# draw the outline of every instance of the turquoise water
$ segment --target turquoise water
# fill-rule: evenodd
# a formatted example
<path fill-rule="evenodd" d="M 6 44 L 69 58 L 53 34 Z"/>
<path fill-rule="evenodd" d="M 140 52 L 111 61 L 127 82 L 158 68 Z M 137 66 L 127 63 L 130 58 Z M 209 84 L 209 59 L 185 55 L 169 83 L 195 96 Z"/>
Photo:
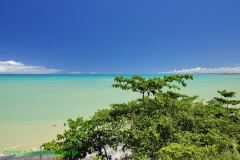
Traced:
<path fill-rule="evenodd" d="M 52 138 L 58 133 L 65 129 L 63 123 L 70 117 L 75 118 L 78 116 L 89 117 L 99 109 L 108 107 L 109 104 L 116 103 L 125 102 L 140 96 L 131 92 L 130 92 L 112 88 L 111 85 L 113 82 L 114 75 L 0 75 L 0 151 L 1 151 L 11 148 L 26 148 L 39 145 L 39 144 Z M 220 89 L 229 89 L 240 93 L 240 74 L 204 74 L 200 75 L 195 75 L 195 80 L 188 83 L 188 87 L 181 92 L 193 95 L 199 95 L 201 99 L 209 99 L 216 96 L 216 91 Z M 144 75 L 146 77 L 161 76 L 163 75 Z M 240 98 L 239 93 L 236 98 Z M 54 123 L 57 127 L 52 127 Z"/>

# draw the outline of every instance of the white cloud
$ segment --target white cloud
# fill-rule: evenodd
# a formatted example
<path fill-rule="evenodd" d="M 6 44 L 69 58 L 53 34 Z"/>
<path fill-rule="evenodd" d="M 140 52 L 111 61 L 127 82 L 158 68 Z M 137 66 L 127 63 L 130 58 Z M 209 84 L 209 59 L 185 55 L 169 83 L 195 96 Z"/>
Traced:
<path fill-rule="evenodd" d="M 82 72 L 76 71 L 73 71 L 69 72 L 69 74 L 82 74 Z"/>
<path fill-rule="evenodd" d="M 16 62 L 16 61 L 11 60 L 9 61 L 0 61 L 0 74 L 48 74 L 57 73 L 61 72 L 61 70 L 55 69 L 51 69 L 41 66 L 32 66 L 26 65 L 20 62 Z"/>
<path fill-rule="evenodd" d="M 199 67 L 186 69 L 177 70 L 173 70 L 168 72 L 163 72 L 165 73 L 172 74 L 183 73 L 187 73 L 191 74 L 196 73 L 240 73 L 240 66 L 236 65 L 238 66 L 232 67 L 226 67 L 210 68 Z"/>

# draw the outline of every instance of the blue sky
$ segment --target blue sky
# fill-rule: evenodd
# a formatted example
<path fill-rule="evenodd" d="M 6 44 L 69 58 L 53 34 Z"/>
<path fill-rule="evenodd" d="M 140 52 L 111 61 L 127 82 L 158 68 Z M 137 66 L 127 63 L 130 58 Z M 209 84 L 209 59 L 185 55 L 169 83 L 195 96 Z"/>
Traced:
<path fill-rule="evenodd" d="M 66 72 L 77 71 L 84 73 L 157 73 L 176 69 L 200 67 L 212 68 L 224 66 L 234 66 L 240 63 L 240 1 L 238 0 L 169 0 L 144 0 L 73 0 L 69 1 L 57 0 L 0 0 L 0 65 L 10 65 L 6 61 L 12 60 L 24 65 L 33 66 L 41 66 L 47 68 L 62 70 Z"/>

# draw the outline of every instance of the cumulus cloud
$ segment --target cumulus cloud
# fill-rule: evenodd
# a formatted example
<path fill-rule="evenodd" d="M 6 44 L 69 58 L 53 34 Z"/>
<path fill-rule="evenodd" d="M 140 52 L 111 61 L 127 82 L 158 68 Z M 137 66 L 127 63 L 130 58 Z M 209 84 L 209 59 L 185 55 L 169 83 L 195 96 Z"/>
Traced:
<path fill-rule="evenodd" d="M 171 74 L 186 73 L 192 74 L 197 73 L 240 73 L 240 66 L 236 66 L 234 67 L 226 67 L 210 68 L 198 67 L 194 68 L 184 69 L 178 70 L 174 70 L 166 72 L 163 73 L 166 73 Z"/>
<path fill-rule="evenodd" d="M 58 73 L 62 71 L 57 69 L 52 69 L 41 66 L 34 66 L 26 65 L 20 62 L 17 62 L 13 60 L 9 60 L 11 61 L 0 61 L 0 74 L 47 74 Z"/>

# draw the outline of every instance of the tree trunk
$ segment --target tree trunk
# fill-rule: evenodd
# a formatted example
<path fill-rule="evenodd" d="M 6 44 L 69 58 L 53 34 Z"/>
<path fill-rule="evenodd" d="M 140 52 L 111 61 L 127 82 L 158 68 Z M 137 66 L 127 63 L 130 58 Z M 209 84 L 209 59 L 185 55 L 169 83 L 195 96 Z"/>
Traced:
<path fill-rule="evenodd" d="M 144 100 L 144 91 L 142 94 L 142 99 L 143 105 L 145 103 Z"/>
<path fill-rule="evenodd" d="M 109 160 L 106 150 L 105 146 L 104 148 L 103 146 L 105 156 L 107 160 Z"/>

